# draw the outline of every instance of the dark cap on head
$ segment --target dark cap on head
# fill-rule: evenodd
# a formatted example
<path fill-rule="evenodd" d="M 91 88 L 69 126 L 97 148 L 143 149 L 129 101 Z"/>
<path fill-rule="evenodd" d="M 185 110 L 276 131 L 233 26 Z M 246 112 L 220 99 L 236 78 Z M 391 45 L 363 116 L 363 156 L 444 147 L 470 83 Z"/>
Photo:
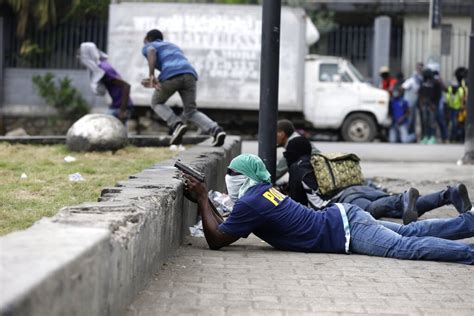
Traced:
<path fill-rule="evenodd" d="M 149 31 L 148 31 L 145 38 L 147 41 L 152 42 L 158 40 L 163 40 L 163 35 L 161 31 L 157 29 L 153 29 Z"/>
<path fill-rule="evenodd" d="M 311 155 L 312 149 L 311 142 L 310 144 L 309 140 L 302 136 L 293 138 L 289 141 L 286 150 L 284 154 L 288 166 L 301 159 L 302 155 L 303 156 Z"/>

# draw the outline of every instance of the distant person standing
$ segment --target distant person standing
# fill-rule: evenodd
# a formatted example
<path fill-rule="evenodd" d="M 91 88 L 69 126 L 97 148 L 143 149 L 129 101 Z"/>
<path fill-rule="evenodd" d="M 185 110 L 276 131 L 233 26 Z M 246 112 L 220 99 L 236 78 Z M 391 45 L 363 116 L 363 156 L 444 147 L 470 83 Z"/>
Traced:
<path fill-rule="evenodd" d="M 151 102 L 151 107 L 161 119 L 165 120 L 172 133 L 170 144 L 180 144 L 183 136 L 187 130 L 186 122 L 190 121 L 207 133 L 213 136 L 212 146 L 222 146 L 227 135 L 219 125 L 197 109 L 196 100 L 196 81 L 199 79 L 197 73 L 189 62 L 180 48 L 174 44 L 164 41 L 162 32 L 156 29 L 148 31 L 145 37 L 142 53 L 148 62 L 149 78 L 142 81 L 142 85 L 146 87 L 155 88 Z M 164 103 L 176 92 L 179 93 L 183 103 L 183 119 L 175 114 L 171 108 Z M 156 68 L 160 73 L 157 81 L 155 75 Z"/>
<path fill-rule="evenodd" d="M 91 88 L 94 93 L 98 95 L 105 95 L 105 91 L 107 90 L 112 100 L 111 104 L 109 107 L 108 114 L 115 116 L 125 124 L 130 117 L 133 108 L 133 104 L 130 98 L 130 84 L 123 80 L 117 71 L 108 63 L 106 54 L 98 49 L 94 42 L 85 42 L 80 45 L 79 54 L 79 58 L 82 64 L 86 67 L 88 71 Z"/>
<path fill-rule="evenodd" d="M 430 69 L 427 68 L 423 70 L 423 80 L 420 86 L 419 93 L 419 106 L 422 125 L 422 138 L 420 142 L 423 144 L 436 144 L 436 113 L 440 100 L 439 95 L 439 91 L 441 91 L 440 82 L 435 77 L 435 73 Z"/>
<path fill-rule="evenodd" d="M 455 70 L 456 81 L 452 82 L 448 88 L 445 97 L 449 112 L 450 130 L 450 134 L 449 138 L 451 142 L 462 142 L 464 139 L 464 130 L 462 125 L 463 121 L 463 117 L 462 113 L 465 111 L 467 102 L 467 86 L 465 82 L 465 78 L 467 77 L 467 69 L 464 67 L 460 67 Z"/>
<path fill-rule="evenodd" d="M 389 67 L 385 66 L 382 66 L 379 70 L 380 78 L 381 76 L 380 88 L 389 92 L 390 96 L 391 97 L 392 97 L 393 91 L 397 83 L 397 79 L 390 75 L 390 71 Z"/>
<path fill-rule="evenodd" d="M 412 134 L 416 134 L 416 120 L 418 104 L 418 91 L 420 87 L 423 78 L 422 77 L 423 63 L 420 62 L 416 64 L 415 70 L 412 75 L 412 76 L 405 80 L 402 85 L 404 96 L 403 94 L 404 98 L 408 103 L 410 110 L 410 116 L 408 122 L 408 131 Z"/>
<path fill-rule="evenodd" d="M 439 129 L 439 135 L 441 139 L 442 143 L 446 143 L 448 140 L 447 116 L 445 104 L 444 93 L 443 93 L 446 89 L 440 74 L 440 64 L 436 62 L 428 63 L 427 68 L 431 69 L 433 73 L 433 77 L 435 82 L 434 89 L 434 100 L 436 107 L 435 117 L 437 125 Z"/>

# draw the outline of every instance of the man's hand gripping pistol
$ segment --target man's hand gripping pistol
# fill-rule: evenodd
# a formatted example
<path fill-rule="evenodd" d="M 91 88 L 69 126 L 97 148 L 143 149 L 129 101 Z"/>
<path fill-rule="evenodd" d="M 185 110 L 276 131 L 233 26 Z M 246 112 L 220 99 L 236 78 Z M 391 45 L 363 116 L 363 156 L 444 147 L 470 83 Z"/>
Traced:
<path fill-rule="evenodd" d="M 175 167 L 183 173 L 191 176 L 200 182 L 205 182 L 205 175 L 202 173 L 193 168 L 182 163 L 181 161 L 177 160 L 174 165 Z M 184 181 L 185 188 L 183 192 L 185 197 L 189 199 L 191 201 L 197 204 L 197 200 L 196 195 L 188 191 L 187 186 L 187 181 L 183 176 L 182 178 Z"/>
<path fill-rule="evenodd" d="M 192 176 L 193 177 L 200 182 L 205 182 L 205 175 L 195 169 L 184 164 L 178 160 L 177 159 L 174 166 L 179 170 L 182 172 Z"/>

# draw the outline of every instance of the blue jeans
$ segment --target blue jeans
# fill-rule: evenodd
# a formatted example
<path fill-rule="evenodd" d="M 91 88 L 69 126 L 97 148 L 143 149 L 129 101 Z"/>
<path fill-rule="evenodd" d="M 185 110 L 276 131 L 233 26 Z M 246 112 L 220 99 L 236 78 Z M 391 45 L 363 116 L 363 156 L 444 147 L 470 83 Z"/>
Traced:
<path fill-rule="evenodd" d="M 454 109 L 450 108 L 449 110 L 450 126 L 451 127 L 450 132 L 450 138 L 449 136 L 450 141 L 457 141 L 462 142 L 463 140 L 462 129 L 461 125 L 458 120 L 459 110 Z"/>
<path fill-rule="evenodd" d="M 381 217 L 402 218 L 403 214 L 403 201 L 402 203 L 403 194 L 399 194 L 389 195 L 385 193 L 385 196 L 379 196 L 384 193 L 375 189 L 371 189 L 374 191 L 368 191 L 363 195 L 349 202 L 358 206 L 372 215 L 376 219 Z M 447 197 L 447 190 L 442 190 L 437 192 L 419 196 L 416 203 L 418 214 L 420 217 L 424 213 L 450 203 Z"/>
<path fill-rule="evenodd" d="M 435 126 L 436 116 L 436 109 L 435 105 L 425 100 L 425 101 L 419 104 L 419 107 L 422 124 L 422 137 L 425 138 L 429 138 L 433 136 L 435 136 L 436 132 Z"/>
<path fill-rule="evenodd" d="M 409 143 L 413 142 L 417 139 L 416 138 L 415 134 L 409 134 L 408 129 L 408 124 L 406 123 L 401 125 L 393 124 L 392 125 L 389 130 L 389 142 L 394 143 L 399 143 L 397 142 L 405 143 Z"/>
<path fill-rule="evenodd" d="M 368 213 L 356 206 L 348 204 L 344 204 L 349 223 L 351 240 L 350 241 L 350 250 L 355 253 L 383 257 L 414 260 L 427 260 L 453 262 L 474 265 L 474 244 L 467 244 L 462 242 L 452 241 L 458 239 L 474 237 L 474 211 L 469 211 L 454 218 L 442 219 L 432 219 L 415 222 L 406 225 L 376 220 Z"/>
<path fill-rule="evenodd" d="M 444 141 L 448 139 L 448 131 L 446 119 L 445 108 L 444 102 L 444 98 L 442 97 L 439 102 L 436 113 L 436 120 L 438 124 L 440 132 L 441 139 Z"/>

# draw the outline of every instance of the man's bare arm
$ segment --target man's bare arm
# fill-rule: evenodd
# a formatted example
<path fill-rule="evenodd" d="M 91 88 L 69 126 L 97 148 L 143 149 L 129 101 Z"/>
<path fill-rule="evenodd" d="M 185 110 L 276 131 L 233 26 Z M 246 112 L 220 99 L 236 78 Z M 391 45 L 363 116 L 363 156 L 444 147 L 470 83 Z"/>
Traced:
<path fill-rule="evenodd" d="M 120 79 L 113 79 L 112 82 L 114 84 L 122 87 L 122 94 L 120 110 L 120 118 L 122 121 L 126 119 L 126 114 L 130 92 L 130 84 Z"/>
<path fill-rule="evenodd" d="M 225 234 L 219 231 L 218 227 L 224 220 L 217 211 L 211 205 L 208 198 L 206 185 L 198 181 L 191 176 L 184 174 L 186 179 L 185 190 L 196 192 L 197 197 L 198 211 L 202 218 L 203 228 L 206 240 L 211 249 L 216 250 L 228 245 L 238 240 L 240 238 Z"/>
<path fill-rule="evenodd" d="M 157 59 L 156 54 L 156 49 L 153 47 L 148 47 L 147 50 L 147 57 L 149 72 L 149 83 L 150 87 L 155 87 L 153 88 L 160 89 L 160 85 L 158 81 L 157 81 L 155 77 L 155 73 L 156 59 Z"/>
<path fill-rule="evenodd" d="M 156 63 L 156 49 L 152 47 L 148 47 L 147 50 L 147 57 L 149 72 L 149 77 L 154 76 L 154 74 Z"/>

